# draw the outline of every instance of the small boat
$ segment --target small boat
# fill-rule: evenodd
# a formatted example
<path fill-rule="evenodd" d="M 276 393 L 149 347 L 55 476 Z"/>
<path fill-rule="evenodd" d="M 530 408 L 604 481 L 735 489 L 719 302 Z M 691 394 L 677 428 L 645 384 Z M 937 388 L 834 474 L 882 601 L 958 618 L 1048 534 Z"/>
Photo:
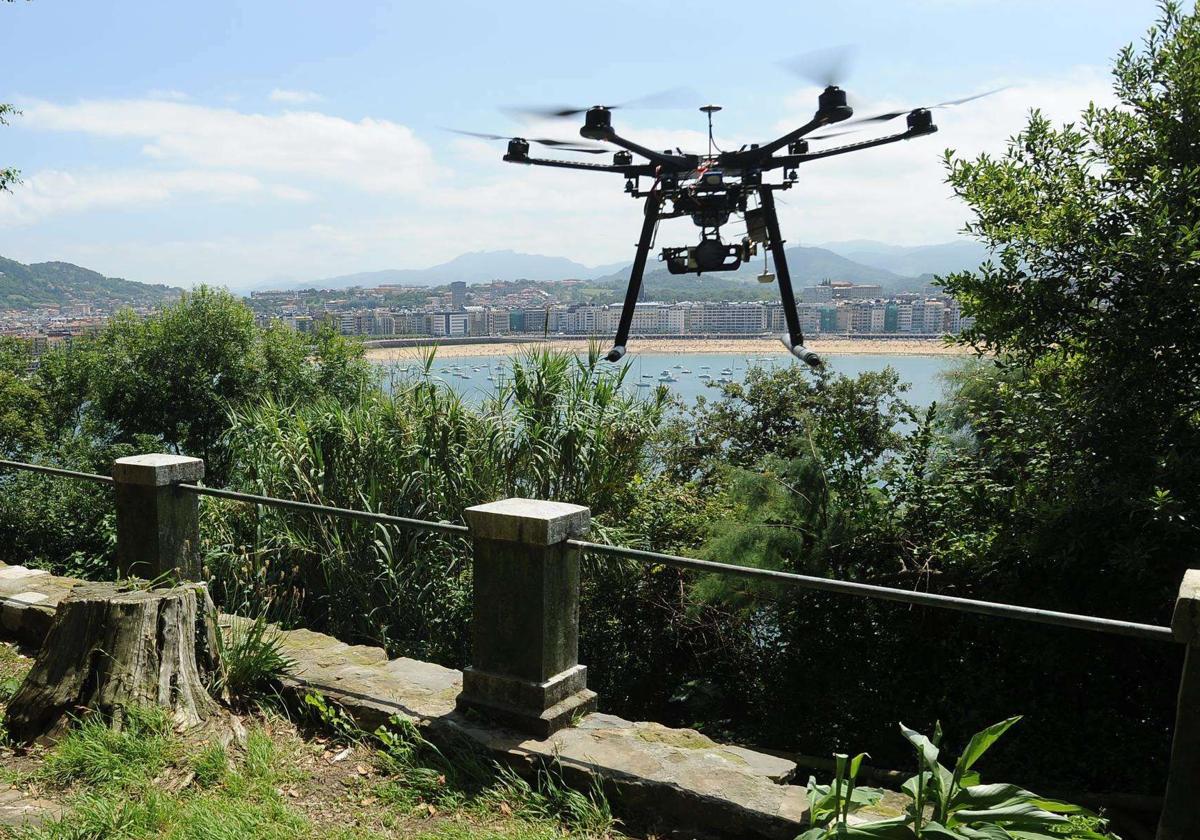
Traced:
<path fill-rule="evenodd" d="M 681 369 L 680 373 L 687 375 L 691 375 L 692 371 L 688 369 Z"/>
<path fill-rule="evenodd" d="M 657 380 L 661 383 L 671 383 L 678 382 L 678 379 L 668 375 L 669 376 L 661 377 Z"/>
<path fill-rule="evenodd" d="M 701 373 L 698 378 L 707 380 L 712 378 L 710 374 L 706 373 Z"/>

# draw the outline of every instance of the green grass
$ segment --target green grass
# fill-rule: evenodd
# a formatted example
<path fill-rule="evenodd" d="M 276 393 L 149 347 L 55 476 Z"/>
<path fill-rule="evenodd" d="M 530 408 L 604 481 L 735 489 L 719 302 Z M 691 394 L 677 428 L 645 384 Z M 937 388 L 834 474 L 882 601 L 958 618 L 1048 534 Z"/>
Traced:
<path fill-rule="evenodd" d="M 30 660 L 18 653 L 15 647 L 6 643 L 0 643 L 0 703 L 6 703 L 16 691 L 32 664 Z"/>
<path fill-rule="evenodd" d="M 294 668 L 295 664 L 283 651 L 281 634 L 261 615 L 252 621 L 238 621 L 219 637 L 221 642 L 221 657 L 224 667 L 223 684 L 217 689 L 225 689 L 236 703 L 244 707 L 269 702 L 274 698 L 278 680 Z"/>
<path fill-rule="evenodd" d="M 118 730 L 95 718 L 81 720 L 21 782 L 41 797 L 62 801 L 67 809 L 61 819 L 36 828 L 0 829 L 0 837 L 15 840 L 151 840 L 293 840 L 338 840 L 420 838 L 427 840 L 544 840 L 611 836 L 612 819 L 602 798 L 569 792 L 551 769 L 529 783 L 464 750 L 438 751 L 412 726 L 397 721 L 386 733 L 350 743 L 351 755 L 334 762 L 345 751 L 346 738 L 304 740 L 284 721 L 271 719 L 249 726 L 244 744 L 226 747 L 216 742 L 187 743 L 172 731 L 162 712 L 133 711 Z"/>
<path fill-rule="evenodd" d="M 60 786 L 82 783 L 95 787 L 127 787 L 147 783 L 165 769 L 178 755 L 180 745 L 171 733 L 169 721 L 164 711 L 131 709 L 126 711 L 121 729 L 115 728 L 98 717 L 89 717 L 78 722 L 49 755 L 37 775 L 42 780 Z"/>

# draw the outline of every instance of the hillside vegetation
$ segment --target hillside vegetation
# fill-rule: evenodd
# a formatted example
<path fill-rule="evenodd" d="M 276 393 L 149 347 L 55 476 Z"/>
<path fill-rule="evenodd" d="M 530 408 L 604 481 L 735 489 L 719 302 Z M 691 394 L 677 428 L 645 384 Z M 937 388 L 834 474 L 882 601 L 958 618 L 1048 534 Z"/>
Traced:
<path fill-rule="evenodd" d="M 46 262 L 26 265 L 0 256 L 0 309 L 22 310 L 64 306 L 74 304 L 86 304 L 96 309 L 111 311 L 126 306 L 140 307 L 151 306 L 177 299 L 181 293 L 178 288 L 157 284 L 153 285 L 107 277 L 97 272 L 65 262 Z"/>

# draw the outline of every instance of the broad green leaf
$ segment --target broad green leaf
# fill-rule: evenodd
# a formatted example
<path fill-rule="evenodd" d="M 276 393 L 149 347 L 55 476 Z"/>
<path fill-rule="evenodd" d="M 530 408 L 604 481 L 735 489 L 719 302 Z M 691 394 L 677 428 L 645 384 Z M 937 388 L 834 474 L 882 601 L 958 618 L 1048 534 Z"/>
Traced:
<path fill-rule="evenodd" d="M 848 826 L 838 836 L 839 840 L 844 837 L 853 840 L 915 840 L 915 836 L 910 825 L 906 819 L 897 818 L 858 826 Z"/>
<path fill-rule="evenodd" d="M 899 726 L 903 735 L 916 749 L 922 763 L 932 769 L 931 765 L 936 762 L 939 756 L 939 749 L 924 735 L 907 727 L 901 722 Z"/>
<path fill-rule="evenodd" d="M 970 769 L 977 761 L 1008 729 L 1021 719 L 1021 716 L 1015 716 L 991 725 L 973 735 L 970 741 L 958 760 L 955 772 L 956 779 L 961 777 L 962 773 Z"/>
<path fill-rule="evenodd" d="M 1067 822 L 1066 817 L 1043 810 L 1029 803 L 1017 803 L 994 808 L 972 810 L 966 809 L 956 811 L 953 816 L 955 821 L 962 823 L 983 822 L 1012 822 L 1020 825 L 1031 826 L 1057 824 Z"/>
<path fill-rule="evenodd" d="M 955 829 L 961 836 L 970 840 L 1011 840 L 1012 835 L 1002 827 L 990 825 L 975 827 L 959 827 Z"/>
<path fill-rule="evenodd" d="M 1020 802 L 1029 802 L 1036 799 L 1036 795 L 1013 784 L 1000 783 L 982 785 L 964 786 L 958 789 L 953 799 L 953 806 L 965 806 L 979 808 L 986 808 L 997 807 L 1004 804 L 1014 804 Z"/>
<path fill-rule="evenodd" d="M 852 779 L 856 778 L 860 770 L 861 765 L 864 758 L 870 758 L 869 754 L 865 753 L 859 753 L 850 761 L 849 770 L 849 775 Z"/>
<path fill-rule="evenodd" d="M 922 826 L 921 835 L 922 838 L 944 838 L 944 840 L 963 840 L 963 835 L 937 822 L 932 821 Z"/>

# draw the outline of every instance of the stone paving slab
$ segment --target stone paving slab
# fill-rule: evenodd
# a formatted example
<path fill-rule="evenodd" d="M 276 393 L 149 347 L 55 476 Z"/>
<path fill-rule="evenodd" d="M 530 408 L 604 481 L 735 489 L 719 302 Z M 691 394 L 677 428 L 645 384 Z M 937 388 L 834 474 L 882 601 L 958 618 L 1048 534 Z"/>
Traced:
<path fill-rule="evenodd" d="M 0 631 L 6 636 L 28 644 L 39 644 L 48 630 L 58 604 L 78 582 L 73 579 L 51 575 L 43 570 L 30 569 L 20 565 L 7 565 L 0 563 Z"/>
<path fill-rule="evenodd" d="M 386 724 L 391 715 L 403 715 L 426 727 L 430 739 L 445 745 L 465 737 L 507 763 L 522 768 L 556 760 L 570 783 L 585 787 L 599 777 L 619 814 L 645 825 L 683 829 L 699 836 L 792 838 L 802 830 L 808 814 L 805 788 L 783 783 L 795 773 L 794 762 L 739 747 L 721 745 L 695 730 L 670 728 L 655 723 L 631 722 L 609 714 L 593 713 L 542 741 L 456 713 L 455 700 L 462 687 L 461 671 L 402 657 L 379 665 L 353 663 L 311 648 L 312 638 L 306 637 L 304 649 L 293 648 L 287 631 L 283 634 L 285 649 L 300 665 L 284 685 L 297 698 L 313 690 L 342 705 L 365 730 Z M 330 654 L 342 643 L 329 639 Z"/>
<path fill-rule="evenodd" d="M 0 786 L 0 826 L 14 828 L 39 826 L 46 822 L 60 818 L 62 814 L 62 808 L 56 803 L 35 798 L 14 787 Z"/>
<path fill-rule="evenodd" d="M 542 741 L 455 712 L 455 700 L 462 687 L 462 672 L 409 658 L 388 659 L 383 648 L 348 644 L 310 630 L 283 631 L 283 652 L 297 663 L 293 673 L 283 680 L 285 693 L 294 703 L 313 690 L 342 705 L 363 729 L 372 730 L 396 715 L 408 716 L 424 728 L 430 740 L 447 746 L 467 740 L 520 770 L 555 761 L 570 784 L 586 787 L 598 779 L 610 797 L 616 812 L 626 821 L 691 837 L 794 838 L 805 826 L 808 806 L 804 787 L 788 783 L 797 769 L 793 762 L 737 746 L 719 744 L 696 730 L 669 728 L 656 723 L 634 722 L 603 713 L 593 713 Z M 78 582 L 0 563 L 0 632 L 36 644 L 45 634 L 57 604 Z M 903 806 L 900 799 L 886 806 L 875 818 L 893 815 Z M 222 625 L 247 620 L 223 615 Z"/>

